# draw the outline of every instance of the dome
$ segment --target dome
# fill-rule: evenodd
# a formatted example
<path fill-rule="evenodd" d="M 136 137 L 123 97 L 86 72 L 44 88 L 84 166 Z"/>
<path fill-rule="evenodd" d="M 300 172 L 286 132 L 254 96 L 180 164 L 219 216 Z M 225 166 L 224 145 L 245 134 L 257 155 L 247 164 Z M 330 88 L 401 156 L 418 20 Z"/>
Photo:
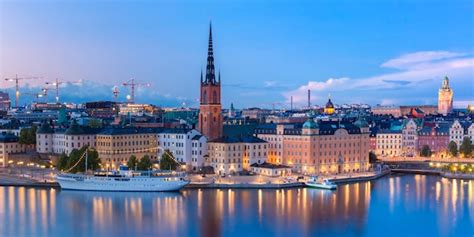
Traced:
<path fill-rule="evenodd" d="M 306 129 L 316 129 L 318 128 L 318 124 L 312 119 L 311 118 L 309 119 L 303 124 L 303 128 Z"/>
<path fill-rule="evenodd" d="M 334 108 L 334 106 L 330 98 L 326 104 L 325 108 Z"/>
<path fill-rule="evenodd" d="M 360 118 L 358 119 L 354 122 L 354 125 L 360 128 L 365 127 L 369 127 L 369 125 L 365 119 Z"/>

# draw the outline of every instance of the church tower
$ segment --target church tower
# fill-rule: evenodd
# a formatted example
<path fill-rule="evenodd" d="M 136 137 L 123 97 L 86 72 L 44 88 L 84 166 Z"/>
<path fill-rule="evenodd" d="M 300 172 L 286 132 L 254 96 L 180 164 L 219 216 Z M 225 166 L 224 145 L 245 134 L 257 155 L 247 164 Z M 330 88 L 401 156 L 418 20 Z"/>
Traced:
<path fill-rule="evenodd" d="M 223 120 L 221 112 L 221 84 L 220 71 L 218 77 L 216 79 L 213 53 L 212 30 L 212 26 L 210 25 L 208 50 L 206 74 L 204 79 L 201 71 L 200 98 L 199 125 L 199 131 L 209 139 L 207 140 L 213 140 L 222 137 L 223 124 Z"/>
<path fill-rule="evenodd" d="M 449 79 L 446 75 L 442 83 L 442 87 L 439 89 L 438 98 L 438 113 L 441 114 L 446 115 L 451 112 L 452 112 L 453 104 L 453 91 L 449 86 Z"/>

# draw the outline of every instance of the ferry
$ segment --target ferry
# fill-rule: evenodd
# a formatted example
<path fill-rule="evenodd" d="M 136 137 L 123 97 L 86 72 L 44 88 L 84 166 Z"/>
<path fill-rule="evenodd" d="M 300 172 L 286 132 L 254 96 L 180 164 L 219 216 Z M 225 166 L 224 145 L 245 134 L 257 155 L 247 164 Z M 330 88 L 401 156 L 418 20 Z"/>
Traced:
<path fill-rule="evenodd" d="M 170 191 L 178 191 L 191 182 L 186 177 L 184 172 L 165 171 L 159 172 L 134 172 L 130 170 L 125 166 L 121 166 L 118 172 L 98 172 L 93 175 L 79 174 L 74 174 L 62 173 L 57 175 L 56 179 L 62 189 L 67 190 L 98 191 L 122 191 L 145 192 Z"/>
<path fill-rule="evenodd" d="M 305 182 L 305 185 L 309 187 L 316 188 L 332 190 L 336 190 L 337 189 L 337 185 L 333 182 L 332 182 L 327 179 L 323 179 L 322 181 L 318 181 L 317 177 L 313 177 L 308 180 L 310 181 Z"/>

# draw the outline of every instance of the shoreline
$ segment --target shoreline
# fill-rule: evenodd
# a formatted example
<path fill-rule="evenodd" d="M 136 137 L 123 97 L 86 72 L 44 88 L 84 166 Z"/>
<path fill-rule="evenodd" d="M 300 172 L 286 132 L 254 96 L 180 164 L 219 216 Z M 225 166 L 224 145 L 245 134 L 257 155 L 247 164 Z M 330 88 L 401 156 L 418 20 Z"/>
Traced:
<path fill-rule="evenodd" d="M 345 184 L 369 181 L 378 179 L 387 175 L 394 173 L 412 174 L 435 175 L 445 178 L 452 179 L 474 180 L 474 175 L 466 174 L 457 174 L 449 173 L 433 170 L 420 170 L 398 169 L 392 169 L 390 170 L 386 170 L 378 174 L 365 176 L 342 178 L 328 178 L 329 180 L 338 184 Z M 305 182 L 294 182 L 290 183 L 191 183 L 183 189 L 278 189 L 297 188 L 306 187 Z M 13 187 L 43 188 L 49 188 L 60 189 L 59 183 L 55 182 L 39 182 L 32 180 L 28 182 L 23 181 L 19 182 L 14 178 L 18 177 L 12 176 L 12 180 L 5 182 L 4 180 L 0 181 L 0 186 Z"/>

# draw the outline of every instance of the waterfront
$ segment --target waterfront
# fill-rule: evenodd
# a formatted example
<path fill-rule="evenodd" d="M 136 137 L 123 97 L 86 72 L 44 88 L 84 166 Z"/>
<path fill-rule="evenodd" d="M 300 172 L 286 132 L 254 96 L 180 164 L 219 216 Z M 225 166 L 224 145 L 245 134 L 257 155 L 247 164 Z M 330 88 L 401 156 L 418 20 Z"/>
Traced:
<path fill-rule="evenodd" d="M 0 187 L 0 236 L 130 236 L 260 236 L 272 235 L 281 236 L 336 236 L 472 236 L 474 232 L 474 181 L 451 180 L 435 176 L 413 175 L 391 175 L 375 181 L 341 185 L 336 192 L 303 188 L 280 190 L 184 190 L 179 193 L 113 193 L 62 191 L 54 189 L 40 189 L 16 187 Z"/>

